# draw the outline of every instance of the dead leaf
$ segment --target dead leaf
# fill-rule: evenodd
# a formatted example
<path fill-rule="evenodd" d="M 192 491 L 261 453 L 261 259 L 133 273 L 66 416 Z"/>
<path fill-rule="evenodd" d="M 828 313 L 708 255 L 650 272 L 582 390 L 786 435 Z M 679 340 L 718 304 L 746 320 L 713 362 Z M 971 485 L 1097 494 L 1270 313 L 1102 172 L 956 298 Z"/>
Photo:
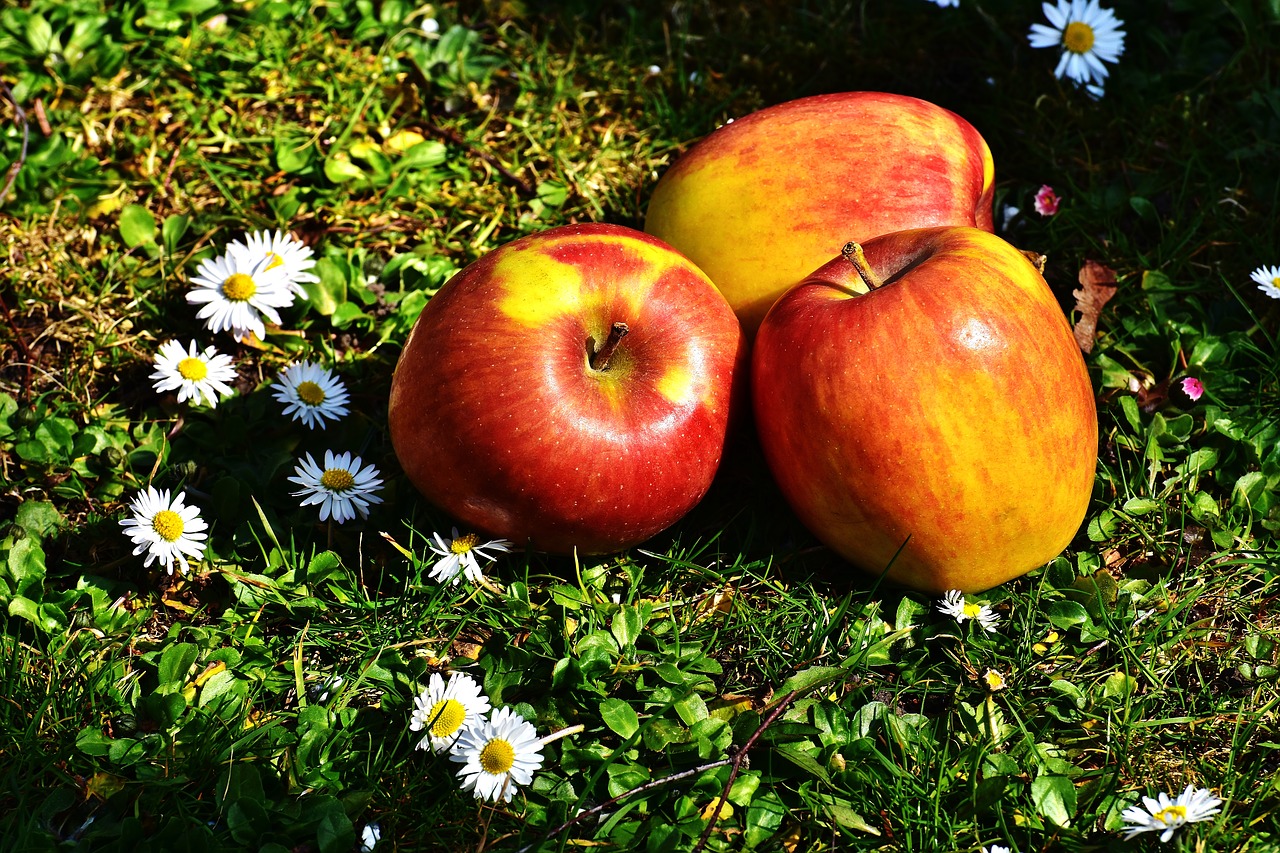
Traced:
<path fill-rule="evenodd" d="M 1093 260 L 1086 260 L 1078 275 L 1078 279 L 1083 288 L 1073 291 L 1076 302 L 1076 309 L 1080 315 L 1073 328 L 1073 334 L 1079 346 L 1084 353 L 1089 353 L 1093 350 L 1098 319 L 1103 307 L 1115 294 L 1118 288 L 1114 270 Z"/>

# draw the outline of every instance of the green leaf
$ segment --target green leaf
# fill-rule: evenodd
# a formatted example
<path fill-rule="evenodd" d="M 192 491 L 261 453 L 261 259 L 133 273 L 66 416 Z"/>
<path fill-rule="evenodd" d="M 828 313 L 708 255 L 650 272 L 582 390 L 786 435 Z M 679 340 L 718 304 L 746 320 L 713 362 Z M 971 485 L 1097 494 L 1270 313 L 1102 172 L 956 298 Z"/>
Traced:
<path fill-rule="evenodd" d="M 1044 774 L 1034 779 L 1031 786 L 1032 799 L 1038 813 L 1048 822 L 1059 827 L 1070 826 L 1071 818 L 1077 807 L 1077 796 L 1075 786 L 1068 776 Z"/>
<path fill-rule="evenodd" d="M 775 690 L 773 702 L 777 702 L 794 691 L 804 694 L 818 687 L 849 677 L 849 670 L 843 667 L 818 665 L 807 668 L 789 677 Z"/>
<path fill-rule="evenodd" d="M 187 215 L 174 213 L 166 217 L 161 226 L 161 233 L 163 245 L 167 254 L 172 255 L 177 254 L 177 245 L 189 228 L 191 217 Z"/>
<path fill-rule="evenodd" d="M 360 180 L 366 177 L 364 170 L 352 162 L 348 153 L 343 150 L 330 155 L 324 162 L 324 173 L 327 179 L 335 184 L 339 184 L 355 180 Z"/>
<path fill-rule="evenodd" d="M 283 135 L 275 137 L 274 144 L 274 154 L 277 166 L 282 171 L 289 173 L 298 173 L 310 166 L 315 150 L 307 137 Z"/>
<path fill-rule="evenodd" d="M 106 736 L 100 727 L 92 726 L 80 730 L 76 738 L 76 748 L 87 755 L 98 757 L 107 755 L 113 740 Z"/>
<path fill-rule="evenodd" d="M 26 41 L 37 55 L 46 56 L 58 49 L 52 26 L 47 19 L 38 14 L 32 14 L 27 19 L 25 31 Z"/>
<path fill-rule="evenodd" d="M 704 700 L 698 694 L 691 694 L 673 704 L 678 715 L 685 724 L 691 726 L 700 721 L 708 718 L 709 714 Z"/>
<path fill-rule="evenodd" d="M 1136 434 L 1141 434 L 1143 431 L 1142 419 L 1136 399 L 1131 396 L 1121 396 L 1120 401 L 1121 409 L 1132 430 Z"/>
<path fill-rule="evenodd" d="M 407 149 L 394 166 L 397 170 L 408 170 L 426 168 L 442 164 L 448 160 L 448 148 L 442 143 L 435 140 L 427 140 L 416 144 Z"/>
<path fill-rule="evenodd" d="M 633 646 L 639 637 L 644 626 L 644 621 L 638 609 L 630 605 L 622 607 L 614 617 L 611 623 L 611 631 L 621 648 Z"/>
<path fill-rule="evenodd" d="M 781 825 L 787 813 L 787 809 L 778 794 L 771 790 L 755 798 L 747 811 L 746 818 L 745 840 L 747 848 L 751 849 L 759 846 L 774 836 Z"/>
<path fill-rule="evenodd" d="M 1247 509 L 1258 502 L 1261 498 L 1266 487 L 1266 478 L 1264 474 L 1255 471 L 1247 473 L 1236 480 L 1232 492 L 1232 503 L 1236 508 Z"/>
<path fill-rule="evenodd" d="M 38 541 L 30 537 L 26 537 L 16 540 L 8 539 L 4 541 L 9 542 L 2 574 L 12 581 L 14 593 L 23 594 L 32 589 L 39 589 L 42 585 L 46 574 L 45 555 Z"/>
<path fill-rule="evenodd" d="M 1049 602 L 1044 608 L 1045 617 L 1056 627 L 1065 630 L 1087 623 L 1089 618 L 1086 608 L 1075 601 L 1063 600 Z"/>
<path fill-rule="evenodd" d="M 171 684 L 183 685 L 186 681 L 188 673 L 198 657 L 199 649 L 195 644 L 187 643 L 176 643 L 166 647 L 162 654 L 158 666 L 158 677 L 160 685 Z"/>
<path fill-rule="evenodd" d="M 61 525 L 63 518 L 61 514 L 51 502 L 29 499 L 22 502 L 17 509 L 14 520 L 22 528 L 31 536 L 40 539 L 52 533 Z"/>
<path fill-rule="evenodd" d="M 1136 691 L 1137 683 L 1135 678 L 1121 671 L 1115 671 L 1103 681 L 1102 689 L 1104 698 L 1123 700 L 1129 697 Z"/>
<path fill-rule="evenodd" d="M 1162 504 L 1149 498 L 1141 497 L 1134 497 L 1125 502 L 1122 509 L 1127 513 L 1133 515 L 1145 515 L 1160 509 Z"/>
<path fill-rule="evenodd" d="M 1103 542 L 1112 538 L 1120 529 L 1121 519 L 1114 511 L 1107 509 L 1089 521 L 1086 531 L 1089 539 L 1094 542 Z"/>
<path fill-rule="evenodd" d="M 1223 361 L 1231 354 L 1231 348 L 1225 341 L 1215 336 L 1207 336 L 1197 341 L 1193 348 L 1188 360 L 1189 364 L 1201 366 Z"/>
<path fill-rule="evenodd" d="M 121 236 L 127 246 L 134 248 L 155 242 L 157 231 L 156 221 L 152 213 L 143 206 L 136 204 L 129 204 L 122 209 L 119 219 L 119 228 Z"/>
<path fill-rule="evenodd" d="M 600 711 L 601 717 L 606 726 L 616 734 L 625 739 L 633 736 L 639 729 L 639 722 L 637 713 L 631 705 L 623 700 L 615 698 L 609 698 L 600 703 Z"/>

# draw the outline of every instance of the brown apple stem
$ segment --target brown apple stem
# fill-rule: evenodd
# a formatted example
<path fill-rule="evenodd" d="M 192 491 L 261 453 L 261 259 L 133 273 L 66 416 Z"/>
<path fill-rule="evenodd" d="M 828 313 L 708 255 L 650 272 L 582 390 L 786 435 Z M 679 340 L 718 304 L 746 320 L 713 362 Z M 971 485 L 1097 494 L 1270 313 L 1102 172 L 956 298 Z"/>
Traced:
<path fill-rule="evenodd" d="M 1036 267 L 1037 271 L 1043 275 L 1047 262 L 1047 256 L 1031 250 L 1020 250 L 1023 255 Z"/>
<path fill-rule="evenodd" d="M 590 356 L 589 364 L 592 369 L 602 371 L 606 369 L 610 359 L 616 350 L 623 337 L 629 333 L 629 328 L 625 322 L 614 322 L 611 327 L 609 334 L 603 344 Z"/>
<path fill-rule="evenodd" d="M 862 246 L 855 241 L 850 241 L 842 248 L 842 254 L 849 262 L 853 264 L 863 282 L 872 290 L 876 289 L 882 286 L 884 282 L 871 267 L 866 258 Z"/>

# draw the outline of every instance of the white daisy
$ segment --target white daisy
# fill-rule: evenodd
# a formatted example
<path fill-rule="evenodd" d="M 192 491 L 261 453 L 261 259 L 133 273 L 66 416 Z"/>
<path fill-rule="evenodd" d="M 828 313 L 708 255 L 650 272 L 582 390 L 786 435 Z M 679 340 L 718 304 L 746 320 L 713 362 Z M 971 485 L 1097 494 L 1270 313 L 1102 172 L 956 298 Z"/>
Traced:
<path fill-rule="evenodd" d="M 149 486 L 129 501 L 133 516 L 120 522 L 125 532 L 135 543 L 134 556 L 147 551 L 144 569 L 157 559 L 163 564 L 169 574 L 173 574 L 175 561 L 184 572 L 188 569 L 187 556 L 199 561 L 205 552 L 208 524 L 200 517 L 198 508 L 184 505 L 184 495 L 180 491 L 171 501 L 169 490 L 159 490 Z"/>
<path fill-rule="evenodd" d="M 1263 266 L 1251 272 L 1251 278 L 1268 297 L 1280 299 L 1280 266 Z"/>
<path fill-rule="evenodd" d="M 414 732 L 426 730 L 426 735 L 416 745 L 417 749 L 431 749 L 438 753 L 449 750 L 456 742 L 463 731 L 483 720 L 490 711 L 491 706 L 479 683 L 465 673 L 453 672 L 447 683 L 439 673 L 432 673 L 427 686 L 414 700 L 416 706 L 411 715 L 409 729 Z"/>
<path fill-rule="evenodd" d="M 347 405 L 348 394 L 343 383 L 332 372 L 316 363 L 303 361 L 291 365 L 280 372 L 277 378 L 278 387 L 273 392 L 276 399 L 285 404 L 284 415 L 291 415 L 294 420 L 302 420 L 308 428 L 326 427 L 325 419 L 337 420 L 349 413 Z"/>
<path fill-rule="evenodd" d="M 452 531 L 452 539 L 446 539 L 438 533 L 433 533 L 434 542 L 428 541 L 428 548 L 440 558 L 428 576 L 442 583 L 451 581 L 456 585 L 464 574 L 471 582 L 478 582 L 484 577 L 476 556 L 482 557 L 491 562 L 497 558 L 495 554 L 488 553 L 486 549 L 501 553 L 509 552 L 512 542 L 504 539 L 497 539 L 481 544 L 477 535 L 473 533 L 461 537 L 456 527 Z"/>
<path fill-rule="evenodd" d="M 988 668 L 982 676 L 982 680 L 988 690 L 993 693 L 1001 691 L 1007 687 L 1007 682 L 1003 675 L 994 669 Z"/>
<path fill-rule="evenodd" d="M 1059 78 L 1065 76 L 1078 84 L 1103 83 L 1109 74 L 1103 62 L 1115 63 L 1124 50 L 1125 32 L 1120 28 L 1123 22 L 1117 19 L 1111 10 L 1100 8 L 1098 0 L 1057 0 L 1056 6 L 1048 2 L 1042 4 L 1043 11 L 1052 26 L 1033 24 L 1029 36 L 1030 45 L 1036 48 L 1061 47 L 1062 54 L 1054 73 Z"/>
<path fill-rule="evenodd" d="M 301 284 L 319 282 L 318 277 L 309 271 L 315 266 L 312 249 L 290 234 L 280 231 L 272 232 L 264 230 L 245 235 L 242 241 L 233 241 L 228 247 L 228 253 L 239 253 L 250 263 L 256 263 L 265 257 L 268 261 L 266 269 L 282 269 L 286 288 L 295 296 L 306 299 L 307 295 Z"/>
<path fill-rule="evenodd" d="M 1175 801 L 1162 791 L 1157 798 L 1143 796 L 1143 806 L 1133 805 L 1122 813 L 1123 820 L 1130 825 L 1125 836 L 1126 841 L 1145 832 L 1160 831 L 1159 842 L 1168 842 L 1179 827 L 1188 823 L 1207 820 L 1219 813 L 1222 800 L 1206 789 L 1198 788 L 1188 785 Z"/>
<path fill-rule="evenodd" d="M 504 707 L 495 711 L 488 719 L 482 719 L 474 726 L 462 732 L 449 758 L 464 765 L 459 772 L 463 790 L 472 790 L 477 799 L 511 801 L 516 789 L 531 782 L 533 774 L 542 764 L 542 743 L 537 736 L 536 729 L 512 710 Z"/>
<path fill-rule="evenodd" d="M 966 603 L 962 591 L 953 589 L 945 593 L 944 599 L 938 605 L 939 611 L 956 619 L 957 623 L 962 623 L 968 619 L 974 619 L 988 632 L 995 632 L 996 628 L 999 623 L 999 616 L 994 613 L 988 605 Z"/>
<path fill-rule="evenodd" d="M 359 849 L 361 853 L 372 853 L 382 837 L 379 823 L 374 822 L 366 825 L 362 829 Z"/>
<path fill-rule="evenodd" d="M 357 512 L 367 519 L 369 504 L 382 503 L 382 498 L 372 493 L 383 485 L 378 468 L 371 464 L 361 467 L 362 460 L 358 455 L 353 459 L 349 451 L 336 456 L 332 451 L 325 451 L 323 470 L 308 453 L 295 467 L 296 476 L 287 479 L 300 485 L 303 489 L 290 493 L 296 497 L 305 497 L 300 506 L 319 504 L 321 522 L 332 517 L 338 524 L 355 518 Z"/>
<path fill-rule="evenodd" d="M 161 345 L 155 357 L 156 368 L 150 375 L 158 394 L 176 389 L 179 404 L 191 400 L 198 405 L 202 397 L 208 406 L 216 407 L 220 395 L 230 395 L 233 391 L 227 383 L 235 378 L 235 371 L 230 356 L 219 354 L 213 346 L 206 347 L 201 353 L 193 340 L 185 350 L 178 341 L 167 341 Z"/>
<path fill-rule="evenodd" d="M 264 257 L 252 263 L 243 252 L 235 252 L 202 261 L 190 283 L 196 287 L 185 295 L 188 303 L 202 305 L 196 317 L 206 320 L 206 325 L 212 332 L 229 331 L 237 341 L 246 340 L 251 333 L 260 339 L 265 335 L 264 317 L 277 325 L 281 321 L 276 309 L 292 304 L 293 296 L 286 283 L 282 266 L 268 269 L 271 259 Z"/>
<path fill-rule="evenodd" d="M 1011 853 L 1011 849 L 1008 847 L 1000 845 L 992 845 L 989 847 L 985 846 L 981 848 L 981 853 Z"/>
<path fill-rule="evenodd" d="M 959 0 L 932 0 L 940 7 L 959 7 Z"/>

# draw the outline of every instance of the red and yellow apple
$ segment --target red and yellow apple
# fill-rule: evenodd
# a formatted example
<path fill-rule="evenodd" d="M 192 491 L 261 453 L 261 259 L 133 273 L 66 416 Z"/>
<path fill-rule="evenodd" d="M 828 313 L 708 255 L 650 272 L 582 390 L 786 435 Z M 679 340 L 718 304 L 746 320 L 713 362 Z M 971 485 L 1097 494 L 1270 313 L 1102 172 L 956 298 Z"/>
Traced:
<path fill-rule="evenodd" d="M 714 479 L 724 449 L 736 376 L 745 381 L 746 349 L 740 325 L 723 297 L 699 269 L 668 245 L 639 231 L 612 225 L 571 225 L 520 238 L 488 254 L 459 272 L 428 302 L 409 337 L 394 374 L 389 405 L 389 428 L 395 451 L 409 479 L 431 502 L 472 528 L 547 552 L 607 553 L 635 545 L 675 523 L 701 499 Z"/>
<path fill-rule="evenodd" d="M 694 260 L 724 294 L 751 336 L 772 304 L 787 289 L 836 254 L 848 239 L 863 241 L 891 231 L 939 225 L 970 225 L 992 231 L 993 158 L 987 145 L 974 126 L 948 110 L 917 98 L 876 92 L 853 92 L 807 97 L 766 108 L 718 128 L 683 155 L 659 180 L 648 207 L 645 229 Z"/>
<path fill-rule="evenodd" d="M 1097 450 L 1097 420 L 1091 383 L 1067 320 L 1037 268 L 1018 250 L 992 234 L 969 226 L 897 231 L 848 248 L 777 301 L 759 329 L 752 357 L 752 391 L 757 433 L 771 472 L 800 520 L 827 546 L 860 568 L 925 592 L 985 590 L 1046 563 L 1067 546 L 1084 518 L 1092 490 Z"/>

